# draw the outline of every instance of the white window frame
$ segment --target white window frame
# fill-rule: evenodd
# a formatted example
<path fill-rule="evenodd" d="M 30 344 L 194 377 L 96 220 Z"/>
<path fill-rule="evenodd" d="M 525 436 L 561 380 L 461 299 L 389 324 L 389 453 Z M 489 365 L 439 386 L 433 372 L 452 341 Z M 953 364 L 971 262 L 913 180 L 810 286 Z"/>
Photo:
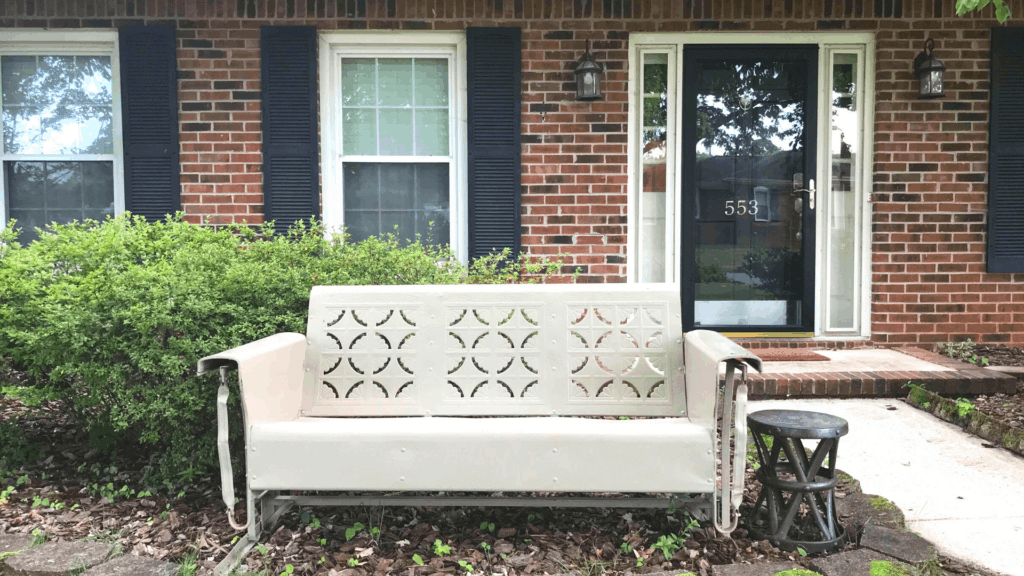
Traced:
<path fill-rule="evenodd" d="M 340 62 L 343 57 L 390 57 L 449 58 L 449 87 L 450 109 L 449 152 L 451 156 L 449 178 L 450 244 L 460 261 L 465 262 L 468 256 L 468 219 L 467 128 L 466 40 L 464 33 L 395 31 L 389 32 L 336 31 L 319 33 L 320 115 L 323 219 L 329 233 L 339 231 L 344 224 L 344 196 L 341 166 L 342 151 L 340 85 Z M 345 161 L 386 162 L 416 162 L 416 156 L 367 156 L 363 157 L 347 157 Z M 437 157 L 423 157 L 423 161 L 434 162 Z"/>
<path fill-rule="evenodd" d="M 629 137 L 628 142 L 628 212 L 630 224 L 627 237 L 627 282 L 639 282 L 641 213 L 638 209 L 642 196 L 642 166 L 640 158 L 640 127 L 643 54 L 653 52 L 666 52 L 675 59 L 675 80 L 668 85 L 669 111 L 677 110 L 681 107 L 684 46 L 698 44 L 817 44 L 819 48 L 818 69 L 818 125 L 816 179 L 818 191 L 830 190 L 830 149 L 831 55 L 836 52 L 857 52 L 862 59 L 863 84 L 860 92 L 862 111 L 862 151 L 857 168 L 860 181 L 856 191 L 859 222 L 857 286 L 858 325 L 855 330 L 829 332 L 824 329 L 826 291 L 827 205 L 822 201 L 816 209 L 815 277 L 816 287 L 814 338 L 818 340 L 870 339 L 871 252 L 871 209 L 870 204 L 872 180 L 875 42 L 873 33 L 841 31 L 816 31 L 812 32 L 733 32 L 635 33 L 629 39 L 628 88 Z M 668 200 L 666 207 L 666 281 L 679 283 L 681 279 L 679 267 L 679 234 L 681 219 L 678 198 L 682 185 L 681 169 L 667 175 Z M 668 151 L 669 171 L 680 163 L 678 147 L 682 133 L 682 115 L 677 113 L 675 119 L 669 118 Z M 787 333 L 765 333 L 758 336 L 773 337 L 792 336 Z M 819 194 L 818 199 L 825 199 L 827 194 Z"/>
<path fill-rule="evenodd" d="M 114 212 L 119 215 L 125 208 L 123 160 L 123 144 L 121 124 L 121 97 L 120 93 L 118 32 L 108 30 L 86 30 L 52 31 L 40 29 L 19 29 L 15 30 L 0 30 L 0 56 L 21 55 L 76 56 L 105 56 L 111 58 L 112 102 L 112 124 L 113 154 L 8 154 L 4 148 L 2 138 L 0 138 L 0 171 L 6 162 L 17 161 L 109 161 L 113 163 L 114 199 Z M 6 228 L 8 219 L 8 200 L 3 177 L 0 172 L 0 229 Z M 0 105 L 2 105 L 2 90 L 0 90 Z"/>

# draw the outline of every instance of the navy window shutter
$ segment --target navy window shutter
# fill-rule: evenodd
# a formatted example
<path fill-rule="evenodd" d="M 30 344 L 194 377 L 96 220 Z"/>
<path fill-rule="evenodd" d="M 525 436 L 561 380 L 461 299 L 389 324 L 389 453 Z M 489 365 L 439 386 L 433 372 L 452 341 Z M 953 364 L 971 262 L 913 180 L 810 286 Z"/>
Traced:
<path fill-rule="evenodd" d="M 1024 273 L 1024 28 L 995 27 L 992 31 L 992 63 L 990 115 L 988 229 L 988 273 Z"/>
<path fill-rule="evenodd" d="M 521 248 L 520 185 L 521 179 L 521 126 L 520 122 L 521 82 L 521 30 L 517 28 L 472 27 L 467 29 L 468 135 L 469 260 L 508 248 L 517 256 Z"/>
<path fill-rule="evenodd" d="M 263 26 L 261 30 L 261 63 L 264 193 L 264 216 L 267 221 L 274 220 L 276 230 L 281 233 L 298 221 L 320 216 L 316 81 L 316 29 L 311 26 Z"/>
<path fill-rule="evenodd" d="M 123 148 L 126 210 L 145 217 L 150 221 L 159 220 L 180 210 L 179 148 L 177 104 L 177 74 L 175 28 L 168 24 L 133 24 L 119 28 L 120 91 L 121 95 Z"/>

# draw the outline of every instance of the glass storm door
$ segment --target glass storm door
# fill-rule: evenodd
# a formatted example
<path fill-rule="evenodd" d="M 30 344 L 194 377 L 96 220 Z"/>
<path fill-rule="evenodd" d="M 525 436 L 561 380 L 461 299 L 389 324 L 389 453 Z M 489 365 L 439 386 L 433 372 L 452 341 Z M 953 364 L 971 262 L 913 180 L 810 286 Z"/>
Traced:
<path fill-rule="evenodd" d="M 685 329 L 702 328 L 730 332 L 812 332 L 814 304 L 814 240 L 815 236 L 813 196 L 816 141 L 817 46 L 711 46 L 687 47 L 684 53 L 681 215 L 682 291 Z"/>

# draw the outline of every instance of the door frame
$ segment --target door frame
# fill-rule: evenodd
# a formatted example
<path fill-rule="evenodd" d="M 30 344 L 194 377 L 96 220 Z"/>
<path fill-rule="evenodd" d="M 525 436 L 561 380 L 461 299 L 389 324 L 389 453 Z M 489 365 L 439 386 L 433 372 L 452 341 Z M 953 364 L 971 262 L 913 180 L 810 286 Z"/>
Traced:
<path fill-rule="evenodd" d="M 819 97 L 818 82 L 820 47 L 815 44 L 753 45 L 717 45 L 684 46 L 683 53 L 684 69 L 683 88 L 679 105 L 682 128 L 680 146 L 679 171 L 685 179 L 688 175 L 688 168 L 697 166 L 695 149 L 686 148 L 688 144 L 696 144 L 696 124 L 686 124 L 687 117 L 696 113 L 696 103 L 685 99 L 695 87 L 696 78 L 693 70 L 687 70 L 685 63 L 692 51 L 719 50 L 728 57 L 748 59 L 760 50 L 769 51 L 767 60 L 801 60 L 807 63 L 806 75 L 814 75 L 813 82 L 808 82 L 807 92 L 804 96 L 805 108 L 804 123 L 812 126 L 813 130 L 804 130 L 803 137 L 805 160 L 804 172 L 819 173 L 818 121 Z M 800 242 L 803 259 L 804 284 L 800 295 L 803 306 L 800 325 L 787 325 L 779 328 L 763 325 L 749 325 L 749 331 L 764 333 L 793 332 L 812 333 L 817 314 L 816 301 L 817 279 L 815 274 L 817 257 L 817 209 L 808 215 L 809 203 L 805 201 L 803 214 L 814 218 L 801 218 L 803 238 Z M 681 226 L 679 243 L 680 279 L 684 330 L 694 329 L 695 277 L 695 253 L 694 230 L 684 230 Z M 693 217 L 688 208 L 691 204 L 684 196 L 693 190 L 693 182 L 686 182 L 676 192 L 681 224 L 685 225 L 694 224 Z M 716 329 L 716 326 L 702 326 L 701 329 Z M 738 327 L 721 327 L 736 332 Z M 811 170 L 806 170 L 809 163 Z"/>
<path fill-rule="evenodd" d="M 815 301 L 813 339 L 818 340 L 866 340 L 870 339 L 871 301 L 871 197 L 874 130 L 875 37 L 873 33 L 845 31 L 781 32 L 748 32 L 671 32 L 633 33 L 629 37 L 628 88 L 629 116 L 627 213 L 630 219 L 627 241 L 627 282 L 638 282 L 639 244 L 639 186 L 640 180 L 638 114 L 642 109 L 637 96 L 643 53 L 652 51 L 669 53 L 669 150 L 679 150 L 682 133 L 682 115 L 672 111 L 682 109 L 683 47 L 695 44 L 818 44 L 818 117 L 819 137 L 828 115 L 828 98 L 822 98 L 830 73 L 828 68 L 833 52 L 857 51 L 863 57 L 862 141 L 862 160 L 858 174 L 860 178 L 857 207 L 861 211 L 858 283 L 858 327 L 852 331 L 824 332 L 822 326 L 824 298 L 819 294 Z M 667 207 L 666 263 L 669 267 L 666 281 L 680 283 L 680 244 L 678 234 L 681 224 L 681 212 L 670 200 Z M 826 216 L 825 203 L 820 201 L 816 211 L 815 286 L 824 287 L 825 249 L 823 220 Z M 769 333 L 729 333 L 735 337 L 809 337 L 808 333 L 773 332 Z M 670 161 L 669 170 L 670 190 L 667 197 L 678 196 L 681 189 L 681 170 L 672 170 Z M 825 186 L 829 161 L 818 161 L 815 178 L 819 190 Z M 817 159 L 827 159 L 829 140 L 820 136 L 817 140 Z"/>

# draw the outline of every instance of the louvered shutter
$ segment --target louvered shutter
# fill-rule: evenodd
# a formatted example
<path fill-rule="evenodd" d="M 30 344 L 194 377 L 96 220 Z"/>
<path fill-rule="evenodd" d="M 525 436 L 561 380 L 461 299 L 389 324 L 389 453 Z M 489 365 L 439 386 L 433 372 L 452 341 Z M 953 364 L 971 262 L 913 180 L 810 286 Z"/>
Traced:
<path fill-rule="evenodd" d="M 1024 28 L 997 27 L 992 29 L 992 66 L 990 116 L 988 229 L 988 271 L 995 273 L 1024 272 Z"/>
<path fill-rule="evenodd" d="M 180 210 L 179 150 L 177 104 L 177 83 L 175 29 L 172 25 L 160 24 L 147 25 L 133 24 L 119 28 L 120 82 L 125 190 L 125 206 L 128 211 L 154 221 Z"/>
<path fill-rule="evenodd" d="M 281 233 L 297 221 L 320 216 L 317 138 L 316 61 L 316 32 L 313 26 L 265 26 L 261 30 L 263 162 L 264 178 L 264 212 L 266 220 L 274 220 L 276 230 Z"/>
<path fill-rule="evenodd" d="M 520 123 L 521 79 L 521 32 L 519 28 L 467 28 L 469 233 L 469 258 L 473 259 L 509 247 L 516 256 L 521 248 L 520 191 L 521 141 Z"/>

